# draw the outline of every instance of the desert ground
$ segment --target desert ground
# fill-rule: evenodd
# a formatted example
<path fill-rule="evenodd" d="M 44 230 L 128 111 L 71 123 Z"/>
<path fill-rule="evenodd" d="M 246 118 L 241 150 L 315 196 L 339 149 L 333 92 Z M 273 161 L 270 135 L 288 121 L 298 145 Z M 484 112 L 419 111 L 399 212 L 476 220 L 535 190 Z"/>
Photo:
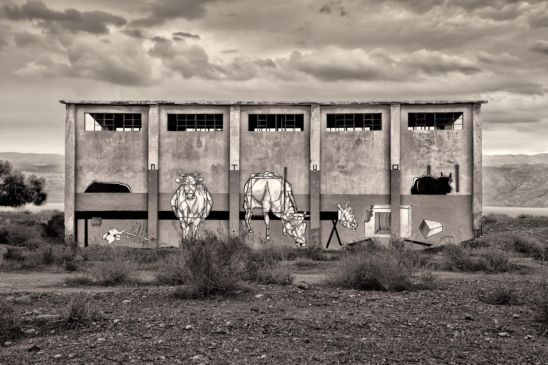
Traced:
<path fill-rule="evenodd" d="M 490 216 L 485 218 L 484 238 L 465 243 L 461 249 L 438 247 L 425 248 L 399 243 L 386 248 L 364 243 L 339 252 L 271 248 L 233 257 L 254 265 L 255 270 L 225 262 L 213 254 L 205 253 L 218 266 L 228 265 L 226 270 L 211 278 L 218 283 L 212 290 L 203 290 L 203 279 L 184 270 L 191 266 L 195 273 L 208 263 L 190 263 L 187 259 L 194 251 L 171 251 L 159 252 L 92 247 L 75 251 L 65 249 L 51 230 L 46 235 L 33 225 L 25 231 L 38 230 L 16 244 L 0 244 L 0 304 L 1 335 L 0 364 L 114 364 L 118 363 L 217 364 L 545 364 L 548 357 L 547 317 L 548 311 L 547 217 L 520 217 Z M 43 227 L 48 224 L 48 217 L 28 214 L 10 218 L 10 227 L 32 221 Z M 3 240 L 17 238 L 17 234 L 7 232 Z"/>

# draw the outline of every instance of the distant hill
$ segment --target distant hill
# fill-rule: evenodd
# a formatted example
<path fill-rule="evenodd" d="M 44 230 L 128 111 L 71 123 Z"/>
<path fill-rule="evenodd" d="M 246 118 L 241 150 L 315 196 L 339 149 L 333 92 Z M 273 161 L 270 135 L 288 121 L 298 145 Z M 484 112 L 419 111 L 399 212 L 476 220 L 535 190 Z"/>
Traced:
<path fill-rule="evenodd" d="M 46 191 L 48 195 L 47 203 L 59 203 L 64 201 L 64 155 L 56 154 L 43 154 L 27 153 L 5 152 L 0 152 L 0 160 L 6 160 L 10 162 L 14 168 L 27 175 L 34 175 L 46 178 Z"/>
<path fill-rule="evenodd" d="M 533 155 L 483 155 L 483 175 L 484 205 L 497 206 L 548 207 L 548 153 Z M 0 152 L 0 160 L 9 160 L 14 167 L 26 174 L 32 174 L 45 177 L 47 181 L 46 190 L 49 196 L 47 202 L 54 203 L 63 202 L 64 186 L 64 156 L 57 154 L 32 154 L 5 152 Z"/>
<path fill-rule="evenodd" d="M 493 166 L 516 165 L 521 164 L 534 165 L 541 164 L 548 165 L 548 153 L 542 153 L 544 154 L 528 155 L 519 154 L 499 155 L 484 155 L 482 159 L 483 166 Z"/>

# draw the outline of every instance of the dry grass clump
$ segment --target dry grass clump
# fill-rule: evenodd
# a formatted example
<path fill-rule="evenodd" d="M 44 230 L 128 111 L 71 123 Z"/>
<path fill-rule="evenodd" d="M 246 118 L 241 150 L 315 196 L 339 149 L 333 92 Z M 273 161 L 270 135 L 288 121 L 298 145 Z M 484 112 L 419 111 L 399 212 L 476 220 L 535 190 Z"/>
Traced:
<path fill-rule="evenodd" d="M 458 245 L 446 245 L 442 251 L 443 259 L 440 268 L 446 270 L 470 272 L 481 271 L 492 273 L 498 273 L 511 271 L 515 268 L 510 262 L 510 257 L 507 251 L 494 247 L 489 247 L 472 249 L 468 249 Z"/>
<path fill-rule="evenodd" d="M 66 311 L 64 325 L 68 328 L 80 327 L 84 327 L 89 325 L 94 322 L 102 319 L 102 315 L 100 313 L 90 302 L 90 301 L 83 297 L 77 297 L 71 301 Z"/>
<path fill-rule="evenodd" d="M 105 286 L 130 285 L 139 284 L 139 282 L 134 279 L 134 275 L 137 270 L 137 266 L 135 262 L 125 259 L 116 257 L 110 262 L 100 262 L 96 264 L 86 272 L 79 276 L 71 278 L 67 278 L 65 282 L 70 285 L 90 285 Z"/>
<path fill-rule="evenodd" d="M 0 269 L 7 271 L 10 270 L 39 270 L 47 266 L 56 265 L 60 265 L 64 266 L 66 261 L 71 261 L 75 258 L 69 248 L 63 245 L 49 245 L 45 244 L 40 246 L 36 249 L 29 249 L 25 247 L 8 247 L 4 254 Z"/>
<path fill-rule="evenodd" d="M 410 290 L 414 288 L 411 278 L 413 270 L 403 258 L 399 250 L 378 247 L 374 245 L 369 245 L 359 250 L 354 249 L 341 258 L 335 276 L 331 279 L 330 284 L 347 288 L 363 290 L 396 291 L 401 291 Z"/>
<path fill-rule="evenodd" d="M 514 288 L 507 286 L 497 286 L 488 292 L 483 294 L 479 294 L 479 300 L 487 304 L 496 305 L 519 305 L 523 304 L 523 300 L 519 296 Z"/>
<path fill-rule="evenodd" d="M 18 313 L 14 308 L 12 304 L 2 300 L 0 300 L 0 341 L 5 341 L 13 339 L 21 336 L 23 332 L 20 325 L 20 318 Z"/>
<path fill-rule="evenodd" d="M 205 297 L 213 295 L 224 295 L 238 290 L 242 287 L 241 282 L 246 278 L 249 249 L 236 237 L 222 238 L 212 235 L 208 235 L 204 238 L 182 243 L 179 271 L 174 271 L 182 283 L 187 286 L 183 289 L 189 292 L 182 297 Z"/>
<path fill-rule="evenodd" d="M 289 262 L 285 261 L 281 261 L 270 265 L 260 268 L 255 272 L 255 276 L 252 280 L 262 284 L 290 285 L 293 283 L 294 279 Z"/>
<path fill-rule="evenodd" d="M 533 297 L 533 309 L 535 313 L 536 319 L 541 325 L 545 335 L 548 335 L 548 285 L 545 281 L 539 284 L 539 289 Z"/>
<path fill-rule="evenodd" d="M 541 242 L 539 239 L 532 235 L 524 233 L 511 232 L 505 231 L 507 232 L 499 232 L 491 233 L 483 237 L 466 242 L 464 246 L 472 248 L 498 248 L 506 251 L 519 253 L 528 256 L 541 260 L 545 260 L 548 255 L 548 245 Z"/>

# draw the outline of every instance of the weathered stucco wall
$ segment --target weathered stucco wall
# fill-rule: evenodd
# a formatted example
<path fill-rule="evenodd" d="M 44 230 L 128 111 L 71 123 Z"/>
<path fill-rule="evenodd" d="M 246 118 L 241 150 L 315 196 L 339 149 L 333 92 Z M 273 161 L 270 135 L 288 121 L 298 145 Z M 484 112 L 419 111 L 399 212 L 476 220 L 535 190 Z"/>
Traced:
<path fill-rule="evenodd" d="M 210 193 L 228 193 L 229 149 L 229 107 L 192 107 L 160 106 L 159 146 L 159 172 L 160 176 L 159 187 L 160 193 L 174 193 L 178 187 L 176 181 L 177 173 L 200 173 Z M 206 114 L 208 113 L 223 114 L 223 131 L 188 131 L 167 131 L 167 114 Z"/>
<path fill-rule="evenodd" d="M 90 106 L 82 105 L 77 107 L 76 116 L 76 139 L 75 174 L 76 182 L 75 193 L 82 193 L 93 180 L 109 182 L 121 182 L 129 185 L 133 193 L 147 193 L 147 133 L 148 107 L 116 106 Z M 123 132 L 111 131 L 85 131 L 84 116 L 85 112 L 118 113 L 141 113 L 143 127 L 142 131 Z"/>
<path fill-rule="evenodd" d="M 320 154 L 321 168 L 321 194 L 389 194 L 390 189 L 389 180 L 389 138 L 390 126 L 389 107 L 329 107 L 321 107 L 321 150 Z M 333 132 L 327 131 L 327 113 L 382 113 L 382 131 L 341 131 Z"/>
<path fill-rule="evenodd" d="M 459 164 L 459 192 L 455 192 L 455 181 L 453 183 L 452 195 L 470 195 L 472 191 L 472 125 L 471 105 L 433 106 L 403 105 L 401 111 L 401 194 L 409 196 L 414 178 L 426 175 L 427 165 L 431 165 L 431 174 L 437 178 L 442 171 L 446 175 L 452 174 L 455 179 L 455 164 Z M 409 112 L 463 112 L 463 130 L 408 130 L 408 116 Z"/>

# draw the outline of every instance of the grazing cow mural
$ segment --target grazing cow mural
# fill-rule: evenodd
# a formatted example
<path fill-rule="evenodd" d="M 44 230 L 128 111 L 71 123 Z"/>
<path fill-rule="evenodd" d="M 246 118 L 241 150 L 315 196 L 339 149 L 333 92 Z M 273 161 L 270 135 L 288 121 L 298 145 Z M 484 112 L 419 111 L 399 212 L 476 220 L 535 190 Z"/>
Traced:
<path fill-rule="evenodd" d="M 208 216 L 211 210 L 213 204 L 211 196 L 207 188 L 203 182 L 204 178 L 198 174 L 179 174 L 180 177 L 175 180 L 180 185 L 171 200 L 171 206 L 175 216 L 179 219 L 183 232 L 182 239 L 185 240 L 195 238 L 200 225 Z"/>
<path fill-rule="evenodd" d="M 452 188 L 450 184 L 452 183 L 452 174 L 449 174 L 449 176 L 445 176 L 441 173 L 440 177 L 436 178 L 429 175 L 422 176 L 414 179 L 412 188 L 411 189 L 411 194 L 418 195 L 445 195 L 451 192 Z"/>
<path fill-rule="evenodd" d="M 306 231 L 305 213 L 299 213 L 294 198 L 291 184 L 284 178 L 271 172 L 253 173 L 244 186 L 244 198 L 245 220 L 247 227 L 249 233 L 253 232 L 250 223 L 253 208 L 262 208 L 266 229 L 266 239 L 270 240 L 270 224 L 269 211 L 282 220 L 282 231 L 283 235 L 289 234 L 294 240 L 297 247 L 306 247 L 306 241 L 305 235 Z"/>

